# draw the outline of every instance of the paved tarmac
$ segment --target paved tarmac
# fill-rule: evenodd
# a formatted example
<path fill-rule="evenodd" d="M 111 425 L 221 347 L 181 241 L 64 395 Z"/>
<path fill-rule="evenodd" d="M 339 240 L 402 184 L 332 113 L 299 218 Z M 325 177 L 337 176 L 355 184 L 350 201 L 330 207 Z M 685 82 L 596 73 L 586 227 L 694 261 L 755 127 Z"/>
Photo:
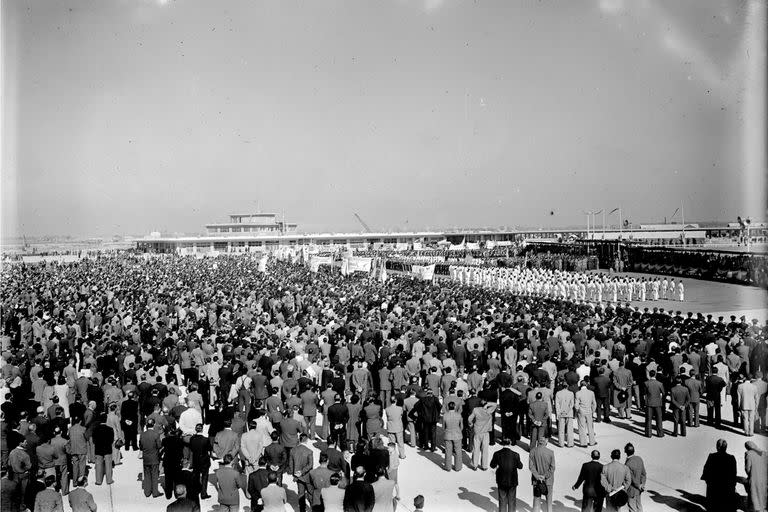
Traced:
<path fill-rule="evenodd" d="M 730 453 L 736 455 L 739 475 L 744 477 L 744 443 L 748 438 L 729 426 L 723 431 L 702 424 L 699 428 L 689 428 L 687 437 L 672 437 L 670 421 L 665 421 L 665 438 L 644 438 L 644 418 L 635 413 L 631 421 L 613 419 L 611 424 L 595 424 L 596 438 L 603 462 L 608 462 L 611 449 L 623 449 L 626 442 L 632 442 L 645 462 L 648 478 L 643 503 L 645 511 L 701 511 L 705 487 L 700 477 L 707 455 L 714 450 L 715 441 L 720 438 L 727 439 Z M 494 471 L 472 471 L 466 465 L 470 455 L 464 454 L 465 467 L 459 472 L 446 472 L 441 467 L 443 456 L 441 451 L 425 452 L 406 446 L 407 459 L 401 461 L 399 472 L 400 500 L 397 511 L 411 511 L 414 497 L 419 494 L 425 496 L 428 511 L 498 511 Z M 123 459 L 123 464 L 115 468 L 113 486 L 94 486 L 92 476 L 88 489 L 94 495 L 99 511 L 122 512 L 164 510 L 169 502 L 163 498 L 145 498 L 138 477 L 143 468 L 136 452 L 128 452 Z M 554 492 L 554 511 L 576 512 L 580 510 L 581 490 L 572 490 L 582 463 L 588 461 L 590 449 L 581 447 L 559 448 L 555 439 L 548 444 L 555 451 L 556 465 Z M 524 466 L 520 473 L 520 485 L 517 492 L 518 510 L 530 512 L 533 498 L 528 467 L 527 442 L 524 438 L 515 449 L 521 456 Z M 216 493 L 211 483 L 208 491 L 213 497 L 202 503 L 201 511 L 207 512 L 216 510 Z M 287 482 L 290 510 L 298 510 L 294 482 Z M 751 438 L 761 446 L 768 447 L 768 439 L 762 434 Z M 723 409 L 723 417 L 728 425 L 731 418 L 730 404 Z M 316 455 L 325 446 L 319 441 L 314 444 Z M 241 499 L 241 510 L 249 510 L 244 495 Z M 743 498 L 747 494 L 740 484 L 738 490 Z M 441 442 L 442 434 L 439 429 L 437 441 Z M 219 467 L 214 463 L 212 471 Z"/>

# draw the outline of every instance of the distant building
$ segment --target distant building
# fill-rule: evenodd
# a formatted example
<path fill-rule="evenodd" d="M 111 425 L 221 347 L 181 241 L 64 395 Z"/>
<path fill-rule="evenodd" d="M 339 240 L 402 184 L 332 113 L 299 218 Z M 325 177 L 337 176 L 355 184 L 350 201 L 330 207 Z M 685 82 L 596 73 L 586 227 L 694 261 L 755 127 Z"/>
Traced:
<path fill-rule="evenodd" d="M 223 235 L 242 236 L 245 234 L 260 235 L 275 235 L 295 233 L 297 230 L 297 224 L 293 223 L 286 223 L 277 219 L 277 215 L 270 213 L 253 213 L 249 214 L 233 214 L 229 215 L 231 221 L 227 223 L 218 223 L 208 224 L 205 226 L 208 235 L 215 235 L 219 236 Z"/>
<path fill-rule="evenodd" d="M 678 224 L 645 224 L 623 228 L 593 229 L 588 231 L 580 228 L 517 229 L 513 228 L 495 229 L 482 228 L 408 232 L 320 233 L 297 233 L 297 224 L 280 221 L 274 213 L 229 214 L 230 222 L 206 224 L 206 235 L 198 236 L 167 236 L 154 233 L 150 236 L 136 241 L 136 248 L 141 251 L 166 253 L 195 254 L 210 252 L 225 253 L 275 250 L 280 247 L 317 246 L 328 249 L 344 247 L 355 249 L 402 249 L 416 247 L 435 247 L 439 244 L 471 244 L 492 242 L 496 246 L 525 241 L 565 241 L 574 240 L 619 241 L 648 245 L 667 245 L 690 246 L 713 243 L 736 243 L 741 231 L 726 224 L 704 227 L 694 223 Z M 752 241 L 762 243 L 768 240 L 768 228 L 754 228 L 751 234 Z"/>

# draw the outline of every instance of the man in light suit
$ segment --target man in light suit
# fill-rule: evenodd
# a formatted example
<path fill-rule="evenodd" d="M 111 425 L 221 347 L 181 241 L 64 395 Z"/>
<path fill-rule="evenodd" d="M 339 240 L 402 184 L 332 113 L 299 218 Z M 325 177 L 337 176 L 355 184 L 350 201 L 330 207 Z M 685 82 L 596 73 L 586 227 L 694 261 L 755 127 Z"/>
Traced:
<path fill-rule="evenodd" d="M 596 410 L 596 400 L 593 392 L 587 386 L 586 382 L 582 381 L 578 392 L 576 393 L 574 405 L 577 412 L 580 445 L 585 447 L 585 434 L 588 434 L 588 446 L 596 446 L 593 422 L 593 415 Z"/>
<path fill-rule="evenodd" d="M 328 454 L 322 451 L 319 456 L 319 467 L 312 469 L 309 473 L 309 491 L 311 495 L 311 503 L 313 511 L 323 511 L 322 490 L 331 486 L 331 477 L 336 473 L 328 468 Z"/>
<path fill-rule="evenodd" d="M 268 476 L 269 483 L 265 488 L 261 490 L 261 495 L 263 510 L 265 512 L 284 512 L 287 501 L 287 498 L 285 489 L 277 484 L 278 476 L 276 472 L 270 472 Z"/>
<path fill-rule="evenodd" d="M 403 413 L 403 408 L 397 404 L 397 397 L 391 397 L 391 403 L 385 410 L 386 416 L 387 418 L 386 427 L 390 440 L 397 443 L 399 458 L 403 459 L 406 457 L 404 449 L 404 436 Z"/>
<path fill-rule="evenodd" d="M 567 447 L 574 447 L 573 423 L 575 400 L 575 394 L 563 384 L 555 395 L 555 404 L 558 427 L 558 443 L 560 447 L 566 446 L 564 442 L 567 442 Z"/>
<path fill-rule="evenodd" d="M 214 439 L 213 448 L 214 453 L 219 459 L 223 459 L 228 453 L 236 461 L 238 457 L 240 448 L 240 436 L 232 430 L 232 423 L 229 419 L 224 422 L 225 427 L 223 430 L 217 433 Z"/>
<path fill-rule="evenodd" d="M 443 416 L 445 460 L 444 467 L 445 471 L 450 471 L 451 467 L 451 458 L 453 458 L 453 469 L 459 472 L 462 468 L 462 447 L 463 419 L 461 414 L 456 411 L 456 402 L 448 402 L 448 409 Z"/>
<path fill-rule="evenodd" d="M 289 470 L 293 475 L 297 485 L 299 508 L 300 512 L 306 512 L 306 497 L 310 483 L 309 474 L 313 467 L 313 451 L 308 447 L 309 439 L 306 433 L 301 433 L 299 437 L 299 444 L 290 451 Z"/>
<path fill-rule="evenodd" d="M 330 486 L 322 489 L 321 493 L 323 506 L 325 512 L 343 512 L 343 505 L 345 490 L 339 487 L 340 482 L 343 483 L 343 480 L 338 473 L 334 473 L 330 478 Z"/>
<path fill-rule="evenodd" d="M 646 475 L 646 471 L 643 460 L 639 456 L 635 455 L 635 448 L 631 443 L 627 443 L 624 449 L 626 456 L 625 465 L 630 470 L 631 478 L 631 486 L 627 489 L 628 499 L 628 504 L 629 512 L 642 512 L 641 493 L 645 491 Z"/>
<path fill-rule="evenodd" d="M 547 512 L 552 512 L 553 491 L 555 464 L 554 452 L 546 446 L 547 442 L 547 438 L 542 438 L 529 453 L 529 467 L 532 477 L 532 484 L 534 484 L 534 498 L 532 512 L 539 512 L 542 498 L 535 485 L 537 481 L 542 481 L 546 482 L 548 490 L 547 495 L 545 496 Z"/>
<path fill-rule="evenodd" d="M 82 423 L 82 420 L 78 420 L 69 430 L 69 449 L 71 458 L 72 470 L 72 480 L 76 481 L 86 474 L 87 462 L 88 442 L 85 436 L 86 430 Z"/>
<path fill-rule="evenodd" d="M 479 467 L 483 470 L 487 470 L 489 462 L 489 447 L 490 431 L 494 428 L 493 419 L 493 413 L 497 407 L 497 403 L 489 403 L 482 399 L 481 406 L 474 409 L 469 417 L 468 422 L 473 428 L 473 438 L 472 463 L 475 470 Z"/>
<path fill-rule="evenodd" d="M 45 477 L 45 489 L 38 492 L 35 498 L 34 511 L 62 511 L 64 510 L 62 497 L 60 493 L 54 489 L 57 480 L 55 475 L 49 475 Z"/>
<path fill-rule="evenodd" d="M 621 456 L 620 450 L 616 449 L 611 451 L 611 462 L 603 467 L 601 475 L 601 483 L 606 493 L 607 498 L 605 511 L 610 512 L 618 512 L 619 508 L 613 504 L 611 498 L 612 494 L 622 489 L 625 491 L 631 486 L 631 477 L 630 470 L 623 464 L 619 460 Z"/>
<path fill-rule="evenodd" d="M 544 399 L 542 391 L 537 391 L 534 396 L 534 400 L 529 405 L 528 415 L 531 425 L 531 433 L 530 437 L 532 445 L 547 435 L 547 424 L 551 414 L 551 403 L 549 399 Z"/>
<path fill-rule="evenodd" d="M 754 430 L 755 416 L 758 403 L 758 399 L 757 386 L 747 379 L 737 387 L 738 402 L 742 417 L 744 432 L 746 436 L 754 436 Z"/>

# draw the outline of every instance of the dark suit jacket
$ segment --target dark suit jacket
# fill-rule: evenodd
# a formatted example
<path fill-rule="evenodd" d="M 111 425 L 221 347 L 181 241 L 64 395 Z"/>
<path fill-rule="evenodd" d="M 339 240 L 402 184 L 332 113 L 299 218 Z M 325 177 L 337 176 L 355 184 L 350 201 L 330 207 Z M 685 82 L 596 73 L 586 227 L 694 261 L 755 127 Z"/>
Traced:
<path fill-rule="evenodd" d="M 78 423 L 71 427 L 69 432 L 70 440 L 70 452 L 74 455 L 85 455 L 87 452 L 87 441 L 85 435 L 85 427 Z"/>
<path fill-rule="evenodd" d="M 298 475 L 297 480 L 306 484 L 309 480 L 309 473 L 313 467 L 313 452 L 305 446 L 300 444 L 291 450 L 289 465 L 291 474 Z"/>
<path fill-rule="evenodd" d="M 599 375 L 593 379 L 593 383 L 595 387 L 595 392 L 596 398 L 608 398 L 610 391 L 610 385 L 611 383 L 609 378 L 603 374 L 604 375 Z"/>
<path fill-rule="evenodd" d="M 210 438 L 201 434 L 194 434 L 188 442 L 192 456 L 192 463 L 194 467 L 210 467 L 211 461 L 210 453 L 212 449 Z"/>
<path fill-rule="evenodd" d="M 603 466 L 604 465 L 597 461 L 591 461 L 583 464 L 576 483 L 574 487 L 578 487 L 584 484 L 583 491 L 583 497 L 603 497 L 605 492 L 601 484 L 601 475 Z"/>
<path fill-rule="evenodd" d="M 664 407 L 665 392 L 663 384 L 657 380 L 653 380 L 648 380 L 645 384 L 645 389 L 646 403 L 647 407 Z"/>
<path fill-rule="evenodd" d="M 330 487 L 330 478 L 335 472 L 323 466 L 311 470 L 309 474 L 310 490 L 312 496 L 311 503 L 313 507 L 316 506 L 322 505 L 322 501 L 321 490 L 324 488 Z"/>
<path fill-rule="evenodd" d="M 142 461 L 144 465 L 152 465 L 160 463 L 160 457 L 161 441 L 159 432 L 153 429 L 149 429 L 141 434 L 140 438 L 139 447 L 142 451 Z"/>
<path fill-rule="evenodd" d="M 273 442 L 265 448 L 264 455 L 266 460 L 269 465 L 277 465 L 280 467 L 279 471 L 285 471 L 287 464 L 287 459 L 285 449 L 283 445 L 277 442 Z"/>
<path fill-rule="evenodd" d="M 291 417 L 285 417 L 280 423 L 280 441 L 283 446 L 292 448 L 297 446 L 299 443 L 299 435 L 303 429 L 301 423 Z"/>
<path fill-rule="evenodd" d="M 200 512 L 200 508 L 198 504 L 191 499 L 185 497 L 176 500 L 168 505 L 165 512 Z"/>
<path fill-rule="evenodd" d="M 270 471 L 265 468 L 260 468 L 249 475 L 247 487 L 248 492 L 251 497 L 251 510 L 258 510 L 257 500 L 261 498 L 261 490 L 265 488 L 268 484 L 268 475 Z"/>
<path fill-rule="evenodd" d="M 508 489 L 517 487 L 518 483 L 518 470 L 523 468 L 519 454 L 515 452 L 507 447 L 504 447 L 494 453 L 490 463 L 490 467 L 496 469 L 496 480 L 497 484 L 500 489 Z"/>
<path fill-rule="evenodd" d="M 375 493 L 372 485 L 361 480 L 357 480 L 349 484 L 346 488 L 343 503 L 345 512 L 368 512 L 372 511 L 375 501 Z"/>
<path fill-rule="evenodd" d="M 93 431 L 94 454 L 103 456 L 112 454 L 113 445 L 115 438 L 115 434 L 112 428 L 105 424 L 98 424 Z"/>

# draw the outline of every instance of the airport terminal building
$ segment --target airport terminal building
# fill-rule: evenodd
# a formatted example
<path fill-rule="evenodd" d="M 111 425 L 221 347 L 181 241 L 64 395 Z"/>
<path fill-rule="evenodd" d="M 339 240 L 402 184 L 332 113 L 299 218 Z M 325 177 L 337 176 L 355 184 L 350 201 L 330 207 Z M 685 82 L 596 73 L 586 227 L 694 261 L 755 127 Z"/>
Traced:
<path fill-rule="evenodd" d="M 136 241 L 136 248 L 142 252 L 196 254 L 211 252 L 222 253 L 271 251 L 280 247 L 313 246 L 330 249 L 340 247 L 365 250 L 376 249 L 405 250 L 464 244 L 503 246 L 526 240 L 615 240 L 632 241 L 652 245 L 669 245 L 692 246 L 736 239 L 741 231 L 737 223 L 726 223 L 703 227 L 698 224 L 646 224 L 625 226 L 621 229 L 525 229 L 472 229 L 408 232 L 308 233 L 299 233 L 297 224 L 279 220 L 276 214 L 266 213 L 246 214 L 230 214 L 230 222 L 206 224 L 206 234 L 195 236 L 164 236 L 157 234 Z M 753 224 L 751 235 L 754 241 L 763 242 L 766 238 L 766 224 Z"/>

